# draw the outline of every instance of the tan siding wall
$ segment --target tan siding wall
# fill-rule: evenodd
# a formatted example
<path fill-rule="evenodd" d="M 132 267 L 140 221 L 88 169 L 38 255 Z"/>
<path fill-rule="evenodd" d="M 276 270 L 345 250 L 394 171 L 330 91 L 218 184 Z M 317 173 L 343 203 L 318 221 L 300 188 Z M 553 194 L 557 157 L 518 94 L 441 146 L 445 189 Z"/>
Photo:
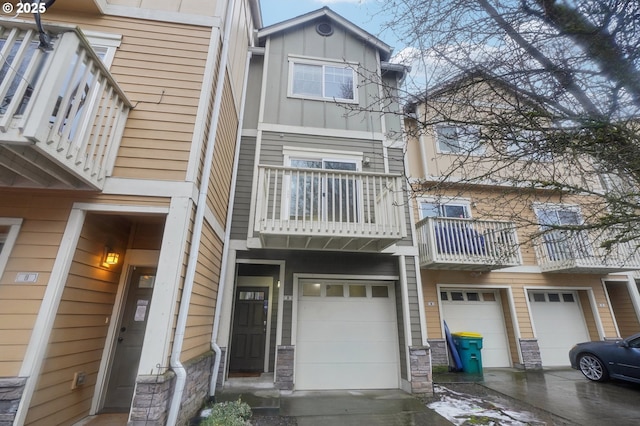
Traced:
<path fill-rule="evenodd" d="M 591 287 L 597 304 L 604 303 L 606 306 L 606 299 L 599 276 L 586 274 L 546 274 L 494 272 L 473 276 L 469 272 L 458 271 L 422 270 L 424 301 L 436 301 L 436 284 L 446 284 L 470 286 L 478 288 L 491 288 L 495 286 L 511 286 L 518 324 L 522 338 L 533 338 L 533 331 L 527 303 L 525 287 L 545 287 L 563 289 L 570 289 L 578 287 Z M 425 306 L 429 338 L 441 338 L 440 324 L 441 318 L 437 306 Z M 598 312 L 604 328 L 605 336 L 615 336 L 615 330 L 612 317 L 608 307 L 598 308 Z M 581 301 L 590 334 L 598 336 L 594 317 L 590 303 L 586 298 Z M 506 317 L 508 310 L 506 296 L 502 293 L 504 297 L 503 308 Z M 580 294 L 586 295 L 586 291 L 581 291 Z"/>
<path fill-rule="evenodd" d="M 22 195 L 17 193 L 3 193 L 0 208 L 0 217 L 8 217 L 23 218 L 23 223 L 3 274 L 0 280 L 0 332 L 2 347 L 0 351 L 0 377 L 8 377 L 17 376 L 24 356 L 49 278 L 70 211 L 72 200 L 63 196 L 56 197 Z M 34 272 L 39 274 L 36 283 L 14 283 L 17 272 Z"/>
<path fill-rule="evenodd" d="M 194 286 L 190 303 L 189 314 L 181 358 L 186 361 L 210 350 L 214 314 L 218 291 L 223 243 L 216 235 L 211 227 L 206 222 L 203 231 Z"/>
<path fill-rule="evenodd" d="M 117 50 L 111 69 L 113 75 L 135 106 L 129 116 L 112 176 L 136 178 L 168 180 L 184 180 L 188 161 L 210 36 L 211 28 L 165 23 L 159 26 L 157 22 L 107 16 L 95 17 L 84 15 L 57 15 L 53 11 L 47 13 L 47 21 L 65 23 L 73 22 L 86 29 L 123 35 L 121 46 Z"/>
<path fill-rule="evenodd" d="M 209 186 L 209 190 L 207 204 L 212 210 L 217 220 L 224 225 L 226 221 L 227 208 L 229 200 L 230 188 L 235 150 L 238 122 L 238 113 L 234 106 L 232 95 L 230 88 L 230 81 L 228 77 L 225 80 L 222 103 L 216 138 L 216 142 L 214 153 L 212 176 Z"/>
<path fill-rule="evenodd" d="M 640 324 L 627 288 L 627 283 L 606 282 L 606 286 L 612 309 L 613 309 L 620 334 L 621 337 L 627 337 L 640 331 Z"/>
<path fill-rule="evenodd" d="M 42 369 L 25 423 L 31 425 L 71 424 L 88 413 L 93 395 L 96 378 L 108 328 L 108 323 L 105 319 L 111 315 L 120 276 L 120 265 L 108 270 L 101 266 L 103 251 L 106 242 L 119 253 L 124 253 L 128 242 L 129 228 L 128 222 L 115 216 L 88 215 L 82 230 L 77 249 L 74 256 L 53 327 Z M 87 374 L 86 384 L 75 390 L 70 390 L 74 372 L 82 371 Z"/>
<path fill-rule="evenodd" d="M 590 340 L 600 340 L 600 337 L 597 328 L 595 319 L 590 303 L 588 295 L 586 291 L 579 291 L 578 293 L 580 301 L 581 306 L 589 334 Z"/>

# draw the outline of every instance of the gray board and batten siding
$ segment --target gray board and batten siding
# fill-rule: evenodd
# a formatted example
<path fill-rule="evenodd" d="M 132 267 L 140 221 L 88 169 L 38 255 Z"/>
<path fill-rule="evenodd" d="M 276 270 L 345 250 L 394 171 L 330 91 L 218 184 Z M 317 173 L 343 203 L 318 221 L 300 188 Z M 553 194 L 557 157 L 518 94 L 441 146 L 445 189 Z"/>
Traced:
<path fill-rule="evenodd" d="M 269 124 L 345 130 L 352 131 L 381 132 L 379 113 L 372 114 L 365 112 L 353 115 L 342 105 L 331 100 L 321 101 L 288 97 L 289 73 L 289 58 L 294 56 L 330 60 L 342 63 L 358 63 L 357 79 L 359 105 L 363 107 L 379 99 L 380 93 L 379 85 L 371 82 L 371 78 L 365 76 L 371 73 L 378 74 L 378 53 L 372 45 L 357 37 L 336 24 L 333 35 L 326 37 L 319 35 L 316 31 L 316 20 L 290 30 L 269 36 L 266 52 L 266 79 L 265 104 L 263 122 Z M 372 77 L 375 83 L 377 77 Z"/>

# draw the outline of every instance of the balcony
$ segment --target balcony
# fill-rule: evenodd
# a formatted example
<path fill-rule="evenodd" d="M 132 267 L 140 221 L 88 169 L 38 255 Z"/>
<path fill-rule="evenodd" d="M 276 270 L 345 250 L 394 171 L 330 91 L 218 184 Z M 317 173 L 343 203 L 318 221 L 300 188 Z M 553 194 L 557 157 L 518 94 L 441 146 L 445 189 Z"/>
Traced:
<path fill-rule="evenodd" d="M 466 219 L 428 217 L 418 222 L 416 226 L 420 260 L 420 267 L 434 269 L 484 271 L 522 265 L 522 260 L 514 224 L 510 222 L 490 221 Z"/>
<path fill-rule="evenodd" d="M 629 242 L 615 244 L 609 249 L 602 247 L 602 242 L 611 240 L 612 233 L 601 230 L 583 230 L 579 231 L 559 230 L 555 230 L 545 233 L 533 241 L 538 262 L 543 272 L 584 273 L 595 273 L 604 274 L 608 273 L 640 270 L 640 253 L 637 249 L 637 243 Z"/>
<path fill-rule="evenodd" d="M 403 180 L 401 176 L 340 170 L 307 169 L 273 166 L 259 166 L 258 185 L 254 231 L 259 235 L 263 247 L 273 248 L 378 252 L 406 236 Z"/>
<path fill-rule="evenodd" d="M 46 51 L 39 48 L 38 35 L 35 25 L 4 20 L 0 20 L 0 53 L 5 60 L 0 65 L 0 186 L 67 189 L 102 190 L 106 176 L 111 173 L 131 103 L 78 28 L 46 27 L 53 36 L 53 49 Z"/>

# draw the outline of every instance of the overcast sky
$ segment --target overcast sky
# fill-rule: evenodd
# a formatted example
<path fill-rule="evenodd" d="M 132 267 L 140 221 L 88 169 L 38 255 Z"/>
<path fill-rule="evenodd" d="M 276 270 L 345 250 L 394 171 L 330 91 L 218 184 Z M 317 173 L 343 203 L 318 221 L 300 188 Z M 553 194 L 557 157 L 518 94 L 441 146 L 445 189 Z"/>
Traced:
<path fill-rule="evenodd" d="M 395 48 L 393 52 L 398 52 L 402 47 L 391 33 L 381 33 L 384 21 L 384 17 L 379 14 L 381 3 L 376 0 L 261 0 L 262 15 L 265 27 L 318 9 L 327 6 L 337 13 L 353 23 L 379 38 L 384 42 Z"/>

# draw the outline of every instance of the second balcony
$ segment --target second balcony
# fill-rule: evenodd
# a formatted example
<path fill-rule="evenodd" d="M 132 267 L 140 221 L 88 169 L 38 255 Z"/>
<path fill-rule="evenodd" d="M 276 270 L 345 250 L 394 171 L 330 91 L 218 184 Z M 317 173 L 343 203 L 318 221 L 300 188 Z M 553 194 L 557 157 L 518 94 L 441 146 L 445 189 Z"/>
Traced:
<path fill-rule="evenodd" d="M 450 218 L 427 217 L 416 224 L 417 237 L 420 257 L 420 266 L 429 269 L 439 269 L 484 271 L 522 265 L 522 261 L 514 223 L 508 222 Z"/>
<path fill-rule="evenodd" d="M 395 175 L 339 170 L 308 169 L 276 166 L 259 166 L 259 172 L 254 231 L 259 237 L 262 247 L 290 249 L 299 249 L 378 252 L 400 240 L 406 236 L 404 190 L 402 177 Z"/>

